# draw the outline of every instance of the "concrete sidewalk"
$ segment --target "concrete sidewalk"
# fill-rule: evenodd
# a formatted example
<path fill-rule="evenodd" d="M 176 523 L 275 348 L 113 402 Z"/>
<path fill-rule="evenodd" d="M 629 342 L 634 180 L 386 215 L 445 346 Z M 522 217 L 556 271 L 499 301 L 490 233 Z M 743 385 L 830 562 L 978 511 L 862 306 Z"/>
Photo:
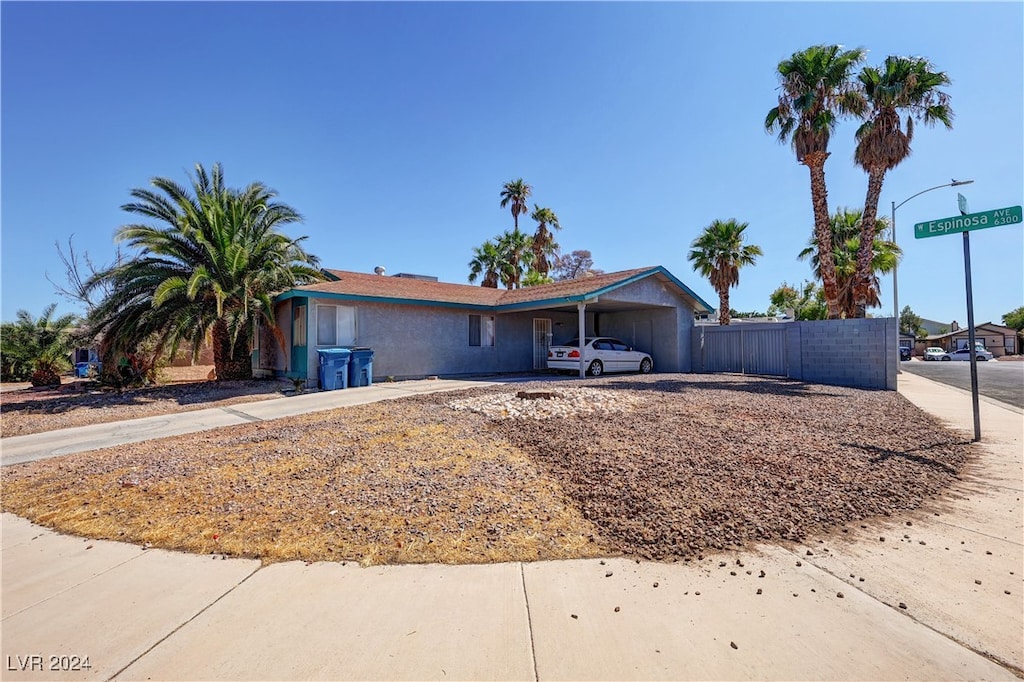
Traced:
<path fill-rule="evenodd" d="M 2 518 L 2 679 L 1012 679 L 1024 669 L 1022 510 L 1024 417 L 995 403 L 982 403 L 983 442 L 963 477 L 947 494 L 910 514 L 857 524 L 797 546 L 759 546 L 749 551 L 714 554 L 697 563 L 665 564 L 614 559 L 465 566 L 398 566 L 363 568 L 350 564 L 290 562 L 263 567 L 255 561 L 181 554 L 59 535 L 6 513 Z M 900 393 L 971 439 L 970 396 L 920 377 L 903 374 Z M 86 656 L 89 670 L 61 671 Z"/>

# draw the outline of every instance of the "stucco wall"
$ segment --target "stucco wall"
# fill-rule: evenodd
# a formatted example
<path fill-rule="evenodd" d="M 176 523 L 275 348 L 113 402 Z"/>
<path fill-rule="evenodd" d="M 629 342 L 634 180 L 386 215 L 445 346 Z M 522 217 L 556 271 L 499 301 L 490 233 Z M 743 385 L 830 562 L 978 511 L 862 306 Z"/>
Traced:
<path fill-rule="evenodd" d="M 597 329 L 599 334 L 617 337 L 639 350 L 650 353 L 654 361 L 655 371 L 668 372 L 690 372 L 692 367 L 689 350 L 690 342 L 690 331 L 693 326 L 693 312 L 688 302 L 665 285 L 653 278 L 647 278 L 621 288 L 601 297 L 601 301 L 613 301 L 658 307 L 647 307 L 629 311 L 609 313 L 598 313 Z"/>

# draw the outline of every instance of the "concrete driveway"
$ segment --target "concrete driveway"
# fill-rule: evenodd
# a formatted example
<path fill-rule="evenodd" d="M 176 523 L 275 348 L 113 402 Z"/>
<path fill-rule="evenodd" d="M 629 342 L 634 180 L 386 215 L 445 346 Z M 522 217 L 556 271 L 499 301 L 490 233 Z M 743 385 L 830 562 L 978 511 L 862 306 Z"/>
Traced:
<path fill-rule="evenodd" d="M 978 375 L 979 395 L 992 398 L 1024 410 L 1024 361 L 989 361 L 977 363 Z M 915 360 L 900 362 L 900 367 L 904 372 L 908 372 L 967 391 L 971 391 L 970 363 L 961 361 L 927 361 Z"/>
<path fill-rule="evenodd" d="M 797 545 L 758 547 L 706 556 L 702 562 L 658 563 L 615 559 L 463 566 L 414 565 L 362 568 L 353 564 L 292 562 L 263 566 L 258 561 L 182 554 L 60 535 L 5 513 L 2 517 L 2 679 L 798 679 L 1015 679 L 1024 673 L 1024 580 L 1022 414 L 994 403 L 982 403 L 983 439 L 961 479 L 946 495 L 909 514 L 857 523 Z M 909 373 L 899 380 L 902 394 L 970 439 L 970 399 L 961 392 Z"/>

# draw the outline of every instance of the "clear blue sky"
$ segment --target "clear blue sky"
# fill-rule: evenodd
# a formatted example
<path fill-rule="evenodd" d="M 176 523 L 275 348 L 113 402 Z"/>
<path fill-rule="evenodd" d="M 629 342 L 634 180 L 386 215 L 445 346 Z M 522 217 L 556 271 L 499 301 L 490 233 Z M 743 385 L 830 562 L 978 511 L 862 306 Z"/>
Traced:
<path fill-rule="evenodd" d="M 223 162 L 229 185 L 263 181 L 306 218 L 288 233 L 309 236 L 306 246 L 330 268 L 430 274 L 450 282 L 466 282 L 472 247 L 511 227 L 511 215 L 498 206 L 501 184 L 520 176 L 534 187 L 534 201 L 557 212 L 564 229 L 557 236 L 564 250 L 589 249 L 604 271 L 662 264 L 712 304 L 717 300 L 709 283 L 693 272 L 685 256 L 691 241 L 713 219 L 748 221 L 747 236 L 765 251 L 757 266 L 743 270 L 731 307 L 764 311 L 776 286 L 811 278 L 809 264 L 795 259 L 810 234 L 812 217 L 807 170 L 762 127 L 777 97 L 776 66 L 781 59 L 816 42 L 869 48 L 869 63 L 880 64 L 889 54 L 925 56 L 951 75 L 955 130 L 918 127 L 911 157 L 886 178 L 880 212 L 923 189 L 957 178 L 976 180 L 963 191 L 973 212 L 1021 204 L 1024 191 L 1024 2 L 1002 3 L 54 3 L 2 2 L 2 319 L 60 300 L 44 276 L 64 280 L 54 243 L 68 240 L 103 264 L 114 255 L 113 232 L 130 217 L 118 207 L 155 175 L 184 182 L 195 163 Z M 927 319 L 967 323 L 961 236 L 914 240 L 913 223 L 957 214 L 956 188 L 921 195 L 897 211 L 898 240 L 907 252 L 899 272 L 900 302 Z M 971 238 L 976 321 L 995 320 L 1024 303 L 1024 229 L 1020 225 L 973 232 Z M 854 122 L 844 122 L 834 136 L 827 171 L 830 207 L 863 205 L 867 176 L 852 163 Z M 878 316 L 892 314 L 891 278 L 885 277 Z M 77 310 L 61 300 L 59 312 Z"/>

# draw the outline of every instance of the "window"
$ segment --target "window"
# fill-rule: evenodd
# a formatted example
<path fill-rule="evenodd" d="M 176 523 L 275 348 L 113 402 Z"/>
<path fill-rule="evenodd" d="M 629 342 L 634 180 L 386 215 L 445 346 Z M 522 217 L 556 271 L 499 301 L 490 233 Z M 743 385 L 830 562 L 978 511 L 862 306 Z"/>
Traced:
<path fill-rule="evenodd" d="M 316 342 L 318 346 L 354 345 L 356 337 L 355 328 L 355 309 L 351 307 L 328 305 L 317 305 L 317 337 Z"/>
<path fill-rule="evenodd" d="M 306 337 L 306 305 L 294 307 L 293 332 L 292 341 L 292 346 L 304 346 L 307 344 Z"/>
<path fill-rule="evenodd" d="M 495 318 L 491 316 L 469 315 L 469 346 L 489 346 L 493 347 L 495 344 Z"/>

